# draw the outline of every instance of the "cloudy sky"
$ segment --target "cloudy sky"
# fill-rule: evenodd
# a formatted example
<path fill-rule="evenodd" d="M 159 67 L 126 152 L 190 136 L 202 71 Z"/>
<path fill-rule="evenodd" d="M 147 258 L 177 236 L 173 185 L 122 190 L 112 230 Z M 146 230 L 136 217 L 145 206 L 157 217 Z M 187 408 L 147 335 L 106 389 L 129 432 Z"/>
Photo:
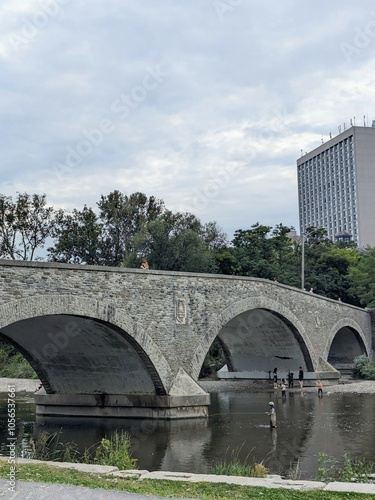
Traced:
<path fill-rule="evenodd" d="M 128 194 L 138 191 L 163 199 L 168 209 L 193 212 L 204 222 L 215 220 L 230 237 L 237 228 L 246 229 L 256 222 L 273 226 L 280 222 L 298 228 L 296 161 L 303 151 L 309 151 L 338 133 L 338 126 L 355 119 L 358 126 L 375 118 L 375 5 L 373 0 L 304 0 L 71 0 L 0 0 L 1 193 L 14 196 L 17 192 L 46 193 L 49 204 L 67 209 L 80 208 L 85 204 L 94 208 L 100 197 L 116 189 Z"/>

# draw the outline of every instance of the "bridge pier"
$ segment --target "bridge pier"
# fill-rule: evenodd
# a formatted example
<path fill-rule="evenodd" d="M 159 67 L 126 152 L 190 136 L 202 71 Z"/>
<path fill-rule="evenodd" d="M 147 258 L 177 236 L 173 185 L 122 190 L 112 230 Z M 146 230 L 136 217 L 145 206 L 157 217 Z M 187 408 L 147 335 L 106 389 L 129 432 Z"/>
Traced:
<path fill-rule="evenodd" d="M 104 392 L 91 393 L 67 392 L 46 393 L 45 389 L 41 388 L 34 396 L 36 405 L 36 415 L 44 417 L 101 417 L 154 419 L 169 420 L 208 417 L 208 407 L 210 403 L 210 395 L 203 390 L 181 367 L 177 373 L 167 394 L 163 395 L 150 393 L 112 394 L 108 394 Z"/>
<path fill-rule="evenodd" d="M 203 394 L 188 396 L 178 396 L 132 395 L 84 394 L 47 394 L 42 391 L 34 395 L 36 406 L 36 415 L 46 417 L 103 417 L 126 418 L 158 419 L 167 420 L 207 417 L 210 400 L 210 394 Z"/>

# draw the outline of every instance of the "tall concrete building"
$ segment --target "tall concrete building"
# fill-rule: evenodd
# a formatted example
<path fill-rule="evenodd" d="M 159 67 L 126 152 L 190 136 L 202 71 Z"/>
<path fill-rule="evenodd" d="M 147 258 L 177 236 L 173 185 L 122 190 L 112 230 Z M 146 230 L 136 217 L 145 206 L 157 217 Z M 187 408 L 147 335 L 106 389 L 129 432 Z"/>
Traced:
<path fill-rule="evenodd" d="M 375 246 L 375 120 L 371 127 L 359 126 L 352 126 L 343 132 L 297 160 L 300 229 L 302 233 L 307 226 L 325 227 L 328 233 L 328 237 L 334 241 L 338 239 L 350 239 L 356 242 L 360 248 L 368 245 Z"/>

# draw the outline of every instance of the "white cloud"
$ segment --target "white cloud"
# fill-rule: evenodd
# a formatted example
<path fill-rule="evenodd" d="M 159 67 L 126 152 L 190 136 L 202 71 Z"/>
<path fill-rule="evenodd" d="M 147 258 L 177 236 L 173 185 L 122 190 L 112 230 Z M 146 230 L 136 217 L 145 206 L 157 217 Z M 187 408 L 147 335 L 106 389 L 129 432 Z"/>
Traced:
<path fill-rule="evenodd" d="M 117 188 L 128 193 L 139 191 L 162 198 L 171 210 L 192 210 L 204 220 L 216 220 L 230 236 L 236 229 L 249 227 L 252 223 L 298 225 L 296 181 L 296 161 L 302 152 L 319 145 L 322 135 L 337 134 L 337 126 L 355 116 L 358 124 L 367 113 L 370 123 L 375 117 L 374 62 L 375 38 L 369 29 L 373 8 L 372 0 L 364 0 L 358 5 L 346 0 L 332 0 L 329 10 L 322 0 L 302 3 L 295 0 L 260 2 L 241 2 L 220 17 L 211 2 L 170 0 L 127 2 L 93 0 L 90 4 L 63 0 L 5 1 L 0 5 L 0 67 L 3 85 L 0 91 L 2 170 L 0 191 L 10 195 L 18 191 L 45 192 L 50 203 L 60 207 L 79 208 L 86 204 L 94 207 L 101 195 Z M 100 127 L 103 120 L 111 121 L 112 129 L 93 145 L 92 150 L 59 175 L 54 166 L 66 162 L 68 151 L 82 149 L 88 133 Z M 24 46 L 16 49 L 9 35 L 24 36 L 28 26 L 30 36 Z M 54 1 L 60 8 L 44 22 L 42 12 Z M 370 33 L 360 48 L 355 38 L 359 30 Z M 343 52 L 343 44 L 351 44 L 355 49 L 350 58 Z M 144 87 L 151 70 L 156 76 L 149 88 Z M 206 199 L 198 200 L 206 189 Z"/>

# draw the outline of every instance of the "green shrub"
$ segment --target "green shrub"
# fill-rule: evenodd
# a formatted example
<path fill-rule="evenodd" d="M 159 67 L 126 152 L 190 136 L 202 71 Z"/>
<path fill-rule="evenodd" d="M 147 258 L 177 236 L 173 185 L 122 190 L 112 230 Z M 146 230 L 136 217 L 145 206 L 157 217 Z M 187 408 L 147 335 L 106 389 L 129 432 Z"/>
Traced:
<path fill-rule="evenodd" d="M 120 432 L 122 433 L 115 432 L 113 436 L 109 439 L 103 438 L 95 450 L 94 463 L 105 465 L 117 466 L 120 470 L 129 469 L 135 469 L 137 466 L 137 459 L 132 458 L 130 448 L 131 450 L 130 437 L 126 432 Z"/>
<path fill-rule="evenodd" d="M 364 379 L 371 380 L 375 380 L 375 363 L 370 361 L 367 365 L 365 365 L 362 372 L 363 376 Z"/>
<path fill-rule="evenodd" d="M 375 363 L 368 358 L 365 354 L 360 355 L 354 358 L 354 365 L 352 370 L 352 374 L 353 378 L 371 380 L 375 380 Z"/>

